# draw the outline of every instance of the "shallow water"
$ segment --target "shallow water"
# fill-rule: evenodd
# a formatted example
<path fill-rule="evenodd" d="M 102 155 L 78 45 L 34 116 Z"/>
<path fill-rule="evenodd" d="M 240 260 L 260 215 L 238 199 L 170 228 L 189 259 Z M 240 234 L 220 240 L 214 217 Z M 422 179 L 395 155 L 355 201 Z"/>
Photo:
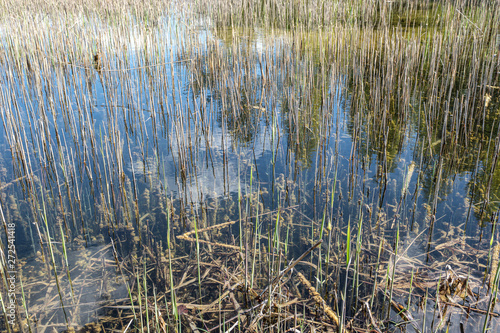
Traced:
<path fill-rule="evenodd" d="M 271 229 L 288 247 L 287 260 L 300 256 L 320 234 L 324 236 L 323 252 L 328 250 L 322 226 L 330 223 L 339 240 L 345 241 L 348 223 L 354 235 L 362 225 L 363 251 L 376 254 L 381 239 L 407 250 L 404 256 L 416 260 L 411 267 L 402 266 L 397 273 L 411 278 L 412 268 L 439 275 L 447 263 L 462 274 L 480 278 L 489 262 L 487 252 L 498 239 L 496 228 L 500 189 L 495 155 L 498 126 L 498 91 L 489 91 L 491 102 L 483 109 L 490 113 L 477 140 L 454 139 L 452 130 L 442 139 L 443 123 L 428 124 L 421 94 L 426 87 L 415 86 L 409 99 L 416 104 L 407 113 L 400 104 L 388 105 L 386 133 L 377 130 L 379 119 L 369 101 L 361 108 L 355 101 L 362 98 L 342 62 L 333 55 L 322 56 L 327 38 L 314 32 L 296 37 L 284 31 L 215 29 L 207 19 L 188 26 L 180 19 L 170 15 L 149 31 L 138 28 L 124 33 L 104 28 L 95 32 L 101 44 L 85 64 L 78 64 L 77 57 L 64 63 L 42 56 L 50 53 L 50 40 L 41 38 L 42 53 L 16 58 L 14 53 L 3 53 L 0 74 L 2 119 L 1 156 L 2 206 L 7 223 L 15 222 L 18 258 L 35 258 L 47 250 L 48 236 L 55 240 L 57 266 L 64 267 L 60 237 L 62 229 L 67 239 L 68 257 L 81 256 L 84 246 L 116 243 L 118 255 L 124 259 L 153 242 L 167 248 L 167 240 L 193 229 L 195 220 L 199 228 L 244 218 L 255 224 L 256 202 L 262 203 L 262 213 L 281 210 L 293 212 L 286 223 L 262 218 L 264 235 Z M 242 244 L 238 223 L 210 240 L 235 245 Z M 79 290 L 81 304 L 100 303 L 94 291 Z M 177 241 L 179 255 L 195 255 L 187 242 Z M 52 324 L 63 315 L 40 316 L 39 326 Z M 84 325 L 101 315 L 79 316 L 74 325 Z M 114 260 L 111 252 L 102 261 L 102 274 L 113 275 L 105 263 Z M 167 231 L 169 201 L 177 219 Z M 36 294 L 27 298 L 35 312 L 40 299 Z M 35 272 L 28 269 L 23 274 L 34 287 Z M 3 48 L 10 51 L 11 40 L 2 34 Z M 127 299 L 126 290 L 105 297 Z M 89 275 L 98 285 L 102 279 L 93 269 Z M 476 328 L 483 315 L 465 323 Z M 71 313 L 96 311 L 92 306 Z M 376 104 L 378 95 L 366 98 Z M 485 84 L 496 85 L 495 77 Z M 71 259 L 70 267 L 81 265 Z M 52 300 L 59 298 L 52 288 Z"/>

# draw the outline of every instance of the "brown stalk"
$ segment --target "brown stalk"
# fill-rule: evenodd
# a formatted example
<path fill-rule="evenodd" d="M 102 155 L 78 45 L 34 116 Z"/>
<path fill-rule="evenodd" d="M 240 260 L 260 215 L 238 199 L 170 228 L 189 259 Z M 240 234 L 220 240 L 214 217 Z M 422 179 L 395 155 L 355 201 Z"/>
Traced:
<path fill-rule="evenodd" d="M 302 273 L 298 272 L 297 275 L 300 281 L 305 285 L 309 292 L 311 296 L 318 306 L 320 306 L 328 317 L 329 317 L 338 327 L 340 323 L 338 315 L 329 307 L 321 296 L 311 284 L 303 275 Z"/>

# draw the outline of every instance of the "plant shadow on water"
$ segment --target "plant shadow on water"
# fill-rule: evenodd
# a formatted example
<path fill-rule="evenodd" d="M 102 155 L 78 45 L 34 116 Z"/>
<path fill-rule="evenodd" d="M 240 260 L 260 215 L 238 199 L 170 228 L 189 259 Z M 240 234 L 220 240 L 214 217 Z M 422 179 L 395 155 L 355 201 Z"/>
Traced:
<path fill-rule="evenodd" d="M 500 62 L 498 40 L 499 3 L 447 2 L 376 2 L 364 5 L 351 2 L 313 3 L 247 0 L 237 6 L 228 1 L 138 4 L 117 5 L 83 0 L 65 5 L 50 1 L 33 5 L 22 0 L 16 8 L 0 1 L 0 107 L 1 115 L 0 144 L 1 272 L 1 332 L 156 332 L 247 331 L 251 332 L 474 331 L 498 330 L 500 310 L 497 302 L 500 246 L 498 235 L 500 180 L 498 156 L 500 149 Z"/>

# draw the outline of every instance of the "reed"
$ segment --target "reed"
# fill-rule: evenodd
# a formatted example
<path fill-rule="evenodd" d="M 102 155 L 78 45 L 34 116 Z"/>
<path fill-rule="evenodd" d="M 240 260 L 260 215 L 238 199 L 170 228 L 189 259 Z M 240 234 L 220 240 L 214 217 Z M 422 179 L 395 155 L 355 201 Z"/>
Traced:
<path fill-rule="evenodd" d="M 498 26 L 500 8 L 496 2 L 445 1 L 436 2 L 297 2 L 248 0 L 168 3 L 162 1 L 101 3 L 91 0 L 29 2 L 0 0 L 0 150 L 0 206 L 5 208 L 4 226 L 15 223 L 22 272 L 22 319 L 29 325 L 70 331 L 72 325 L 100 325 L 107 330 L 181 331 L 250 330 L 259 331 L 389 329 L 408 324 L 421 331 L 444 326 L 426 322 L 427 315 L 445 318 L 450 308 L 477 301 L 462 284 L 490 303 L 488 310 L 477 307 L 469 325 L 499 326 L 495 313 L 497 256 L 492 257 L 493 245 L 498 242 L 499 83 Z M 117 274 L 124 293 L 119 296 L 114 283 L 100 285 L 99 294 L 122 300 L 117 303 L 96 297 L 98 319 L 84 315 L 83 278 L 99 274 Z M 38 325 L 30 317 L 44 305 L 40 294 L 47 286 L 35 282 L 34 275 L 44 276 L 59 293 Z M 84 249 L 111 243 L 113 260 L 88 256 Z M 38 274 L 26 260 L 29 252 L 43 268 Z M 447 263 L 468 275 L 445 276 Z M 489 271 L 490 290 L 476 280 Z M 332 318 L 331 312 L 339 317 L 319 324 L 317 318 Z"/>

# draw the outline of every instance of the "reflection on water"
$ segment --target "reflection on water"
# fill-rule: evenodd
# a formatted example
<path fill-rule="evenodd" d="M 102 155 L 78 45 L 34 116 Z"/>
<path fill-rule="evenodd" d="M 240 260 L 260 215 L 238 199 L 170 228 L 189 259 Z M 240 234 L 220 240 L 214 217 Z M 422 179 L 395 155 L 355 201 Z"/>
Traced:
<path fill-rule="evenodd" d="M 390 66 L 401 58 L 386 60 L 378 31 L 357 37 L 366 39 L 362 45 L 316 31 L 291 35 L 283 31 L 269 32 L 257 29 L 202 29 L 194 32 L 171 16 L 144 30 L 137 28 L 124 35 L 112 29 L 95 28 L 101 44 L 90 54 L 99 67 L 88 63 L 53 61 L 31 54 L 15 59 L 13 53 L 3 53 L 1 66 L 2 150 L 0 157 L 1 201 L 6 221 L 16 224 L 17 252 L 24 261 L 28 305 L 43 326 L 70 314 L 74 325 L 88 324 L 104 314 L 116 316 L 117 306 L 109 313 L 100 305 L 101 299 L 125 300 L 130 296 L 120 280 L 123 270 L 106 265 L 122 259 L 134 266 L 143 250 L 165 266 L 165 248 L 177 256 L 193 255 L 190 244 L 174 237 L 233 220 L 227 227 L 198 235 L 203 244 L 221 243 L 240 248 L 252 240 L 258 249 L 275 240 L 285 243 L 284 261 L 298 257 L 320 237 L 326 237 L 319 256 L 335 248 L 344 254 L 347 229 L 367 243 L 362 250 L 374 265 L 379 257 L 393 264 L 396 252 L 402 264 L 387 270 L 403 288 L 414 272 L 422 295 L 433 288 L 418 279 L 425 268 L 439 277 L 449 263 L 479 289 L 478 279 L 491 264 L 491 242 L 496 242 L 500 190 L 498 122 L 499 90 L 487 89 L 471 97 L 466 78 L 450 88 L 454 103 L 433 100 L 432 69 L 422 65 L 420 75 L 429 75 L 429 80 L 420 80 L 404 69 L 394 75 Z M 68 257 L 74 291 L 78 287 L 78 303 L 54 289 L 50 266 L 65 267 L 64 258 Z M 37 265 L 46 266 L 45 289 L 36 292 Z M 49 234 L 55 239 L 56 263 L 48 259 Z M 410 52 L 420 52 L 418 41 L 412 39 L 405 45 Z M 65 256 L 59 242 L 62 232 L 67 239 L 69 250 Z M 337 286 L 344 286 L 346 271 L 338 268 Z M 48 54 L 50 38 L 37 41 Z M 167 274 L 158 269 L 156 281 L 168 281 Z M 352 70 L 355 57 L 360 61 L 373 59 Z M 496 73 L 487 84 L 499 85 Z M 465 325 L 478 325 L 477 316 Z M 69 279 L 60 288 L 70 290 Z M 350 48 L 354 55 L 347 55 L 343 48 Z M 256 241 L 254 231 L 264 235 Z M 328 294 L 327 284 L 319 291 Z"/>

